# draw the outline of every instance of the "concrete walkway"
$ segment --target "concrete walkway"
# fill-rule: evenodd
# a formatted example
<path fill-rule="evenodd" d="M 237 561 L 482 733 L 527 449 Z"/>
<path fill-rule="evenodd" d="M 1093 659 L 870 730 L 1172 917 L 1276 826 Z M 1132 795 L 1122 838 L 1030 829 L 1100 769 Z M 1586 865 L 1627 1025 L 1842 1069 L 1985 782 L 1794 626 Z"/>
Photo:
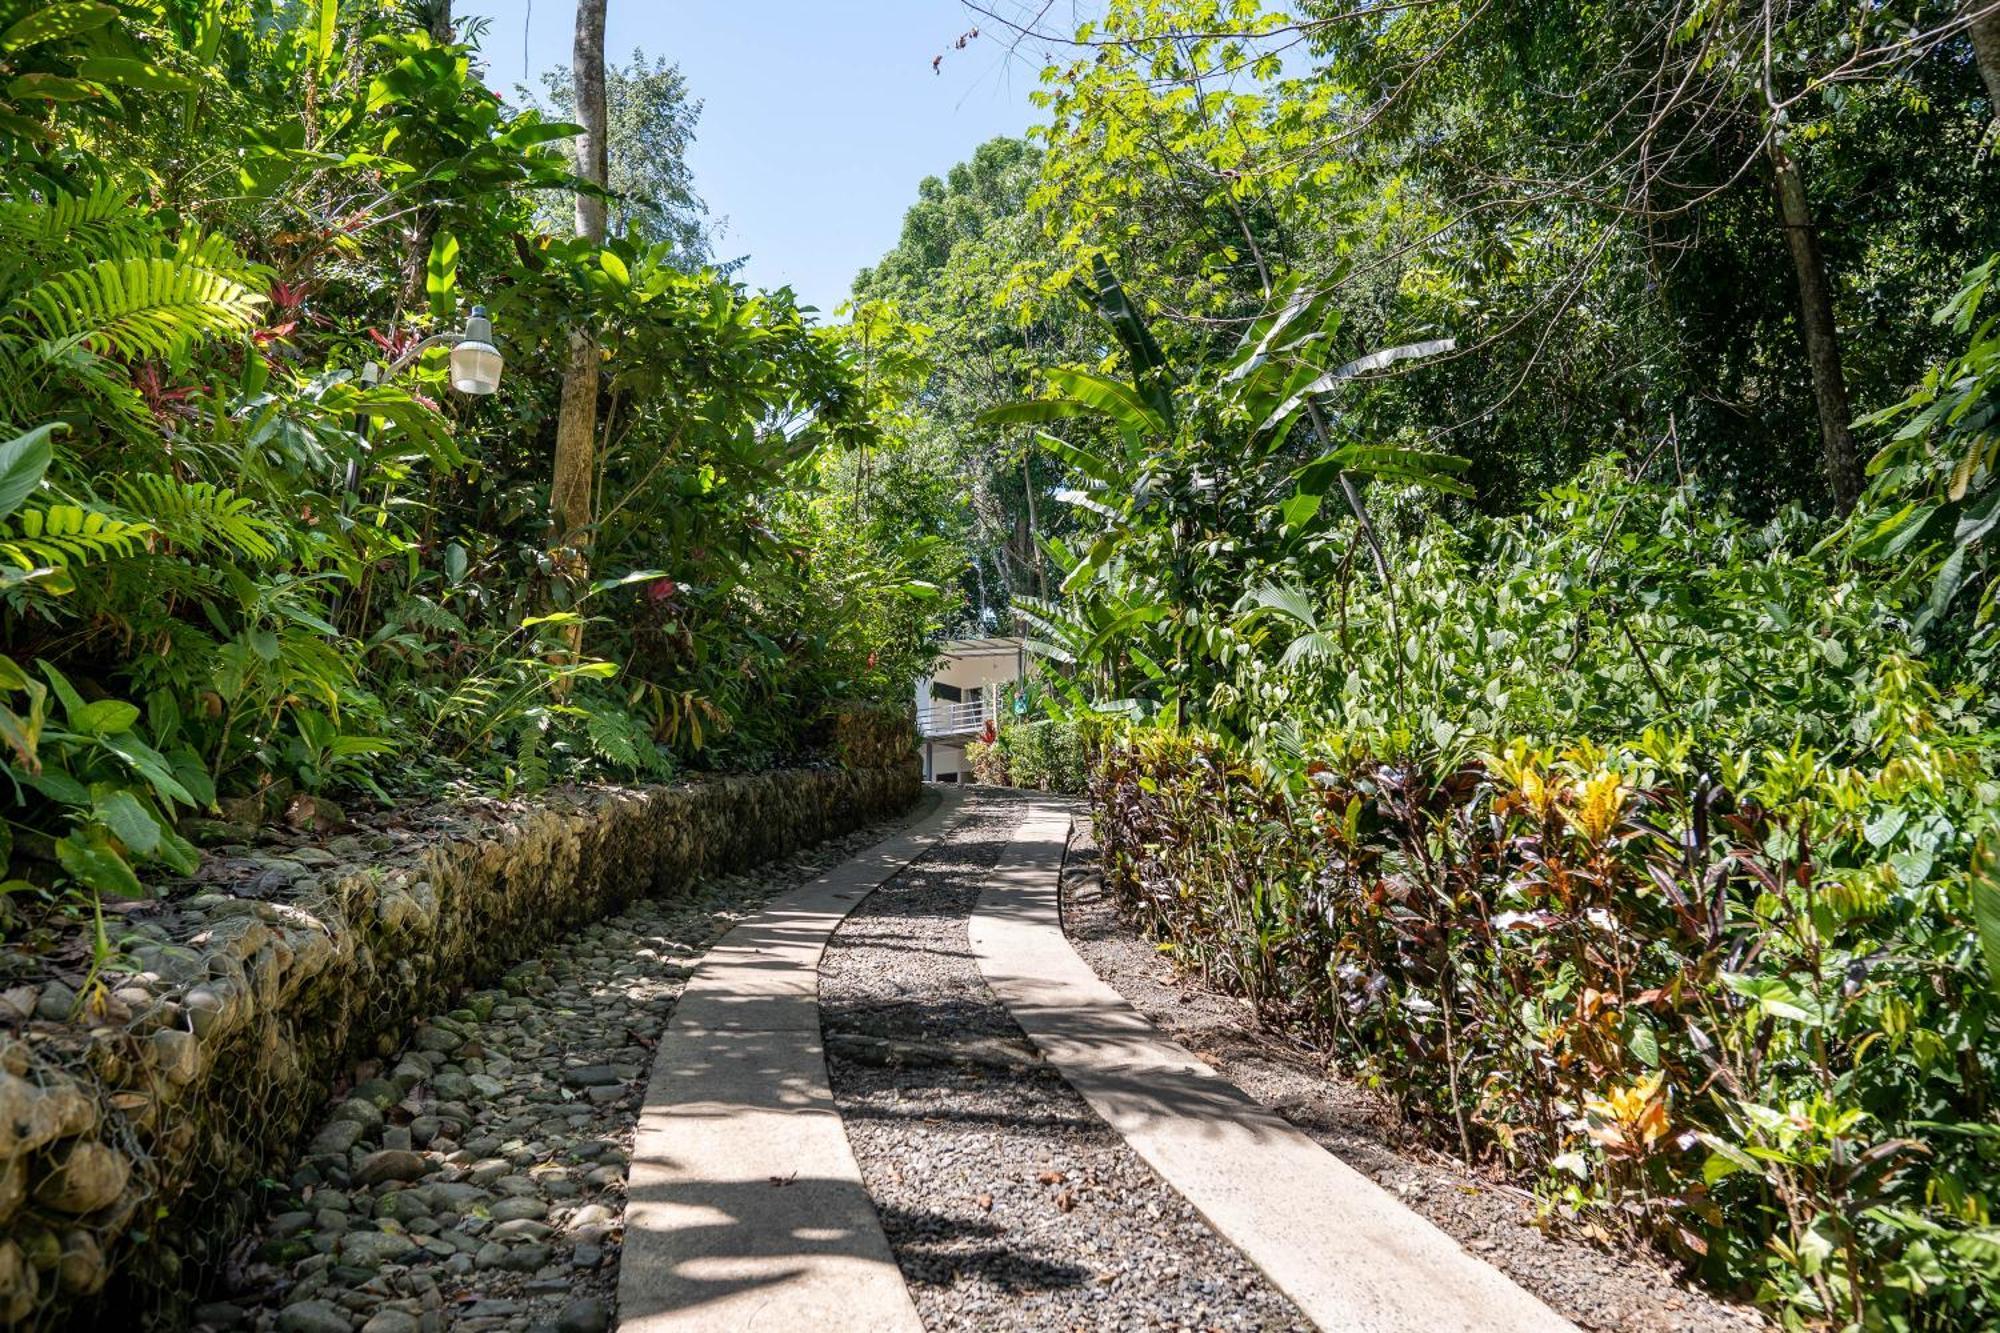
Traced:
<path fill-rule="evenodd" d="M 1059 875 L 1070 823 L 1067 812 L 1046 803 L 1031 808 L 996 869 L 970 925 L 970 943 L 987 983 L 1044 1055 L 1146 1162 L 1323 1330 L 1411 1333 L 1557 1333 L 1573 1326 L 1427 1222 L 1168 1039 L 1091 970 L 1066 941 L 1059 918 Z"/>
<path fill-rule="evenodd" d="M 629 1333 L 691 1333 L 695 1330 L 782 1330 L 786 1333 L 922 1333 L 920 1322 L 861 1179 L 830 1090 L 821 1041 L 817 969 L 827 937 L 862 898 L 924 852 L 958 818 L 959 792 L 944 790 L 941 806 L 924 820 L 768 907 L 726 935 L 698 964 L 656 1053 L 628 1176 L 629 1198 L 618 1295 L 621 1329 Z"/>

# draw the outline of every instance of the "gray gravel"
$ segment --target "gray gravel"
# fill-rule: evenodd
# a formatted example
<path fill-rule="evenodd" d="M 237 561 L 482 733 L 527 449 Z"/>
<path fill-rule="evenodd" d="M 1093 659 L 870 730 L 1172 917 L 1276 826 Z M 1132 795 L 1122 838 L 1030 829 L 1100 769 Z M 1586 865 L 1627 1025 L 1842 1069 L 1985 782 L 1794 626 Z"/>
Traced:
<path fill-rule="evenodd" d="M 1098 1119 L 1057 1074 L 1039 1064 L 1022 1034 L 984 984 L 967 944 L 967 924 L 982 887 L 1018 820 L 1018 797 L 977 788 L 967 795 L 968 819 L 945 842 L 867 900 L 835 935 L 821 967 L 822 1023 L 828 1039 L 833 1088 L 870 1193 L 924 1320 L 931 1329 L 1307 1329 L 1311 1325 Z"/>
<path fill-rule="evenodd" d="M 1412 1208 L 1576 1324 L 1605 1333 L 1736 1333 L 1768 1327 L 1757 1311 L 1723 1302 L 1678 1279 L 1654 1257 L 1642 1252 L 1606 1252 L 1536 1227 L 1532 1197 L 1413 1142 L 1381 1098 L 1328 1070 L 1325 1059 L 1259 1027 L 1247 1002 L 1209 990 L 1196 978 L 1181 975 L 1123 918 L 1101 882 L 1085 818 L 1083 834 L 1072 845 L 1063 883 L 1063 919 L 1072 943 L 1096 972 L 1163 1030 L 1337 1156 L 1390 1190 Z"/>
<path fill-rule="evenodd" d="M 749 875 L 718 878 L 673 901 L 646 901 L 570 936 L 551 952 L 511 969 L 495 988 L 462 996 L 460 1007 L 417 1026 L 398 1058 L 355 1070 L 235 1266 L 231 1297 L 200 1307 L 198 1328 L 314 1333 L 438 1333 L 440 1329 L 599 1333 L 613 1325 L 626 1175 L 637 1110 L 657 1040 L 694 965 L 707 947 L 770 897 L 803 883 L 887 835 L 893 824 L 864 830 Z"/>

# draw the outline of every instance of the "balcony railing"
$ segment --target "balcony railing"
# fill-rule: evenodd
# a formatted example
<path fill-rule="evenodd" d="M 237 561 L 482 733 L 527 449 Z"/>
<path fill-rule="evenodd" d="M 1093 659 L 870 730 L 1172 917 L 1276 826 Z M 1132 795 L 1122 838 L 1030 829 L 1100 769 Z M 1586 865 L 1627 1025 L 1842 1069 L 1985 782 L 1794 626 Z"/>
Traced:
<path fill-rule="evenodd" d="M 995 700 L 990 698 L 959 703 L 934 702 L 918 712 L 918 728 L 921 735 L 927 737 L 939 737 L 980 733 L 986 724 L 996 718 Z"/>

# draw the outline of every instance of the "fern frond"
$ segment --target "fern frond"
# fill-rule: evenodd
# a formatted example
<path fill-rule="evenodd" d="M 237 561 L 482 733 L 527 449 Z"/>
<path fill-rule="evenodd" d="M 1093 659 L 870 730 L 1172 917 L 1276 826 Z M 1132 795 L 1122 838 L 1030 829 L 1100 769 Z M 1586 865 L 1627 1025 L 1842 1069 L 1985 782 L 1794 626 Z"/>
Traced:
<path fill-rule="evenodd" d="M 601 758 L 624 769 L 636 770 L 645 766 L 635 740 L 637 729 L 632 719 L 622 711 L 594 704 L 587 713 L 585 729 L 594 752 Z"/>
<path fill-rule="evenodd" d="M 101 182 L 85 194 L 56 194 L 46 199 L 20 198 L 0 200 L 0 236 L 21 247 L 37 249 L 61 244 L 72 255 L 83 249 L 105 255 L 149 244 L 155 230 L 150 210 L 132 207 L 129 193 L 112 182 Z"/>
<path fill-rule="evenodd" d="M 270 267 L 249 261 L 237 249 L 233 241 L 220 234 L 190 232 L 181 237 L 170 257 L 177 261 L 191 264 L 221 275 L 254 291 L 262 291 L 268 288 L 275 275 Z"/>
<path fill-rule="evenodd" d="M 264 298 L 239 281 L 186 258 L 131 258 L 105 260 L 55 275 L 20 295 L 12 304 L 7 318 L 34 328 L 42 337 L 44 355 L 59 355 L 64 348 L 81 345 L 98 354 L 135 358 L 168 356 L 195 339 L 247 333 L 253 326 Z"/>
<path fill-rule="evenodd" d="M 0 559 L 26 570 L 43 567 L 73 568 L 131 555 L 154 530 L 147 525 L 114 518 L 102 512 L 71 505 L 54 505 L 43 508 L 22 510 L 0 526 Z"/>
<path fill-rule="evenodd" d="M 191 550 L 216 545 L 252 560 L 267 561 L 278 555 L 270 522 L 255 513 L 254 502 L 206 482 L 187 482 L 154 473 L 140 473 L 117 478 L 113 486 L 122 506 L 143 518 L 175 545 Z"/>
<path fill-rule="evenodd" d="M 462 619 L 425 596 L 412 594 L 394 608 L 387 619 L 409 628 L 422 630 L 433 636 L 447 635 L 470 639 L 472 632 Z"/>
<path fill-rule="evenodd" d="M 521 789 L 531 793 L 538 792 L 548 787 L 551 775 L 549 757 L 543 742 L 543 728 L 538 720 L 530 718 L 524 720 L 519 732 L 517 748 L 517 767 Z"/>

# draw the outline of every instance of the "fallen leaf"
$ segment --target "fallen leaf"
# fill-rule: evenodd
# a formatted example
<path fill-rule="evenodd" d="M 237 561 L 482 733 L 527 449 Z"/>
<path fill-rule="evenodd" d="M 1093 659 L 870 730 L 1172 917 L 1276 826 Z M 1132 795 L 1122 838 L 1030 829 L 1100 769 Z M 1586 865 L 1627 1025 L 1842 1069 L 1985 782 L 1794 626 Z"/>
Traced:
<path fill-rule="evenodd" d="M 1071 1211 L 1077 1206 L 1077 1200 L 1073 1190 L 1065 1188 L 1057 1197 L 1055 1201 L 1059 1210 L 1065 1214 Z"/>
<path fill-rule="evenodd" d="M 976 1202 L 982 1210 L 990 1212 L 993 1206 L 993 1196 L 989 1193 L 982 1193 L 976 1197 Z"/>
<path fill-rule="evenodd" d="M 1044 1185 L 1055 1185 L 1065 1183 L 1067 1174 L 1058 1170 L 1050 1170 L 1039 1173 L 1038 1182 Z"/>

